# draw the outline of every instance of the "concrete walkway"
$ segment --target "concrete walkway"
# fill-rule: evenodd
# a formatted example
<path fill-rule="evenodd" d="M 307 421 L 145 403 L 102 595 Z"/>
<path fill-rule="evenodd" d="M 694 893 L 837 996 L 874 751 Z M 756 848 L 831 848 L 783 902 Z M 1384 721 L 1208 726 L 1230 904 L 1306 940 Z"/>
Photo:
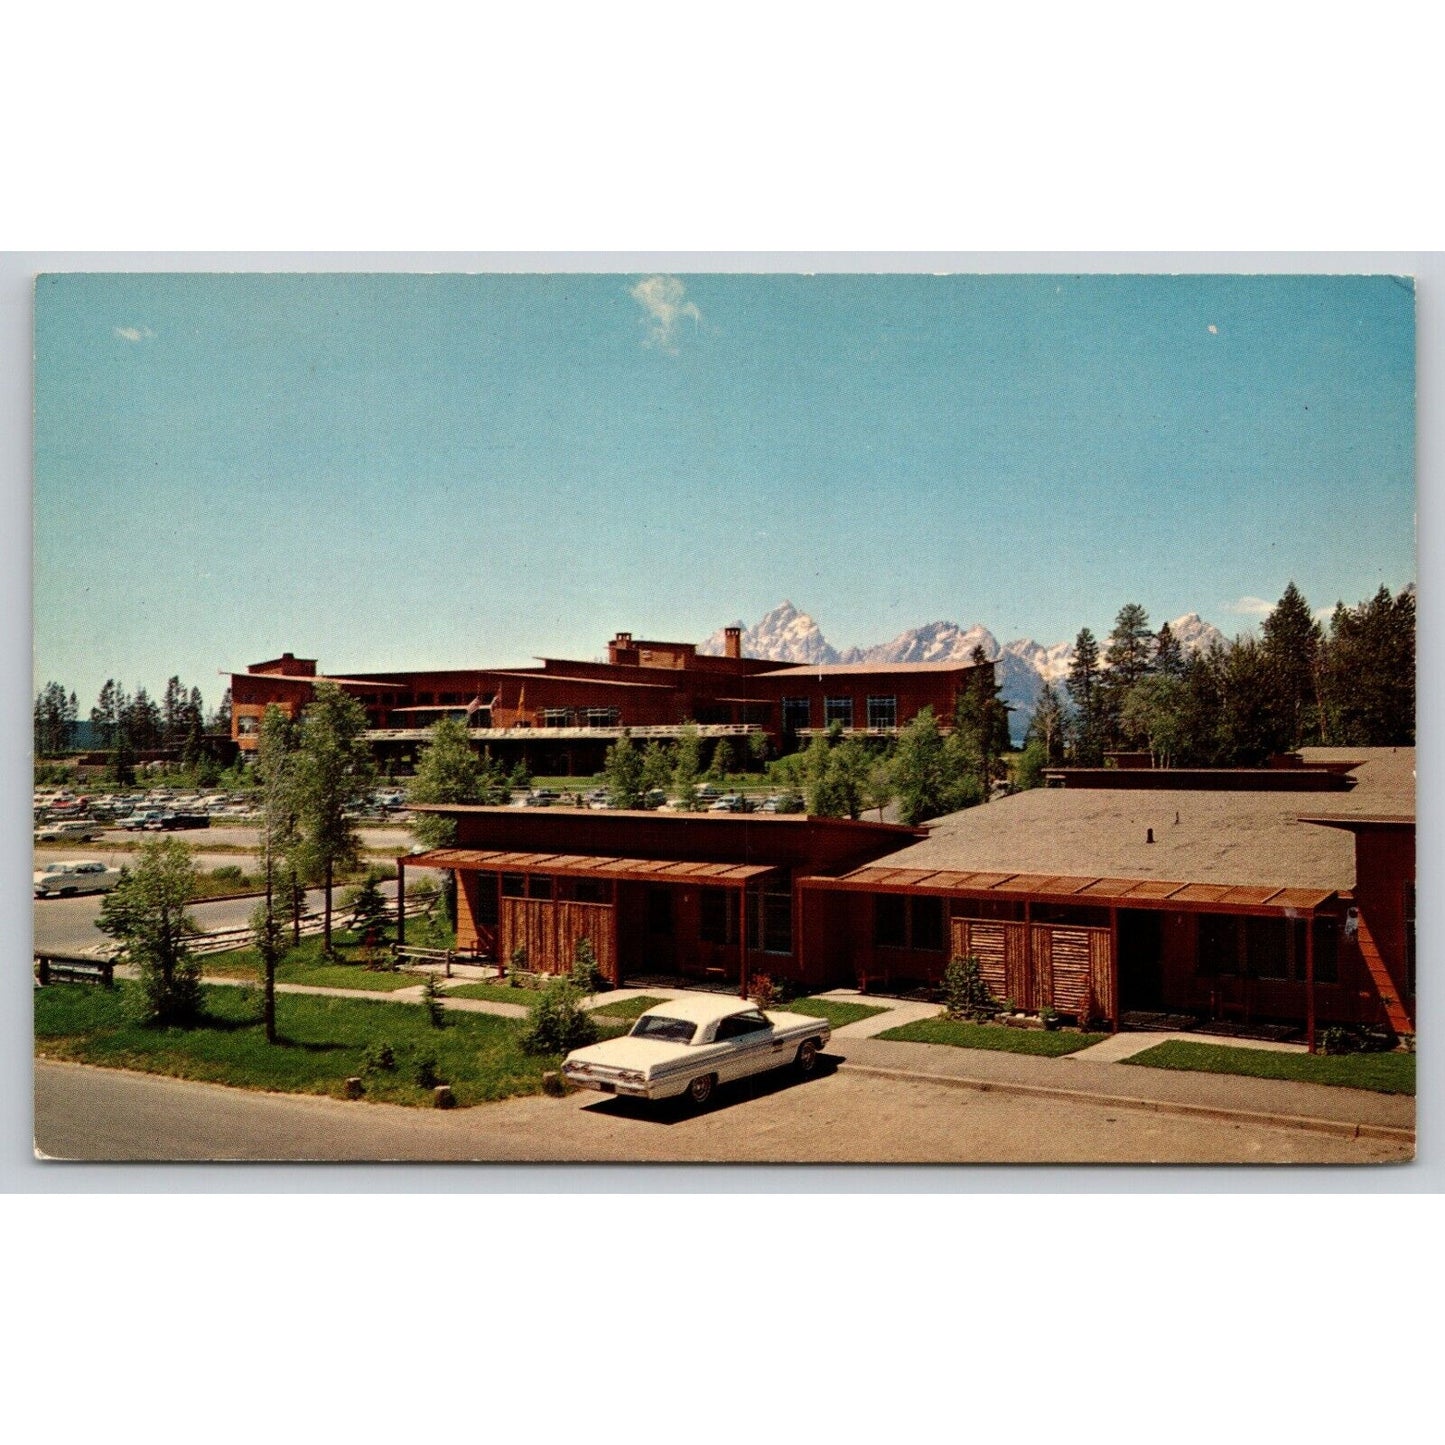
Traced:
<path fill-rule="evenodd" d="M 1117 1063 L 1141 1053 L 1158 1044 L 1169 1041 L 1191 1042 L 1279 1053 L 1308 1054 L 1307 1045 L 1207 1035 L 1197 1032 L 1130 1032 L 1115 1034 L 1097 1044 L 1067 1056 L 1071 1059 L 1094 1063 Z"/>
<path fill-rule="evenodd" d="M 882 1013 L 839 1027 L 833 1031 L 833 1039 L 854 1039 L 869 1038 L 893 1028 L 936 1016 L 941 1010 L 937 1003 L 900 1000 L 862 993 L 856 990 L 836 989 L 816 996 L 843 1003 L 861 1004 L 868 1007 L 882 1009 Z"/>

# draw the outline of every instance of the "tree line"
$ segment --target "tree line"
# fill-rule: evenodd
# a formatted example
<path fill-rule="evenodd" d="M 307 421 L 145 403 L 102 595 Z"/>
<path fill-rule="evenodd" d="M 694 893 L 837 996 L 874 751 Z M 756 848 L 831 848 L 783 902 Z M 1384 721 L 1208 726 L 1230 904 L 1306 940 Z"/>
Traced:
<path fill-rule="evenodd" d="M 1156 766 L 1250 767 L 1304 746 L 1411 746 L 1415 740 L 1415 598 L 1409 589 L 1393 596 L 1386 587 L 1354 608 L 1337 603 L 1326 630 L 1292 580 L 1255 637 L 1249 634 L 1187 655 L 1166 624 L 1155 633 L 1141 604 L 1125 604 L 1102 648 L 1088 628 L 1079 632 L 1063 698 L 1051 685 L 1044 688 L 1029 728 L 1019 770 L 1022 785 L 1036 784 L 1043 768 L 1057 765 L 1101 766 L 1108 751 L 1147 750 Z"/>
<path fill-rule="evenodd" d="M 112 753 L 116 781 L 128 782 L 138 753 L 163 749 L 176 749 L 183 765 L 193 769 L 208 756 L 206 734 L 231 732 L 231 692 L 227 688 L 217 709 L 207 717 L 200 689 L 183 685 L 178 675 L 170 676 L 158 701 L 143 685 L 131 693 L 117 679 L 107 679 L 88 715 L 94 750 Z M 79 711 L 76 693 L 51 680 L 36 695 L 34 703 L 34 749 L 36 758 L 57 757 L 76 750 Z"/>

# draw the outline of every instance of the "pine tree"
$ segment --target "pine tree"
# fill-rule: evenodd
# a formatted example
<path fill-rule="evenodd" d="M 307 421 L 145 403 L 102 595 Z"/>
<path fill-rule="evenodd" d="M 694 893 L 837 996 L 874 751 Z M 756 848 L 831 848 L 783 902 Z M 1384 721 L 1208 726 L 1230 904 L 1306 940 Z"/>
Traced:
<path fill-rule="evenodd" d="M 1291 579 L 1280 600 L 1262 626 L 1263 653 L 1272 670 L 1271 687 L 1280 715 L 1282 748 L 1291 749 L 1319 738 L 1316 680 L 1319 665 L 1322 630 L 1311 614 L 1308 603 Z"/>
<path fill-rule="evenodd" d="M 954 731 L 962 746 L 957 751 L 960 763 L 966 763 L 974 773 L 979 790 L 986 801 L 990 794 L 996 762 L 1009 747 L 1008 707 L 1002 700 L 1002 689 L 996 684 L 995 670 L 981 646 L 975 646 L 970 657 L 971 671 L 957 700 L 955 708 Z"/>
<path fill-rule="evenodd" d="M 1182 645 L 1174 635 L 1170 625 L 1167 621 L 1161 627 L 1155 639 L 1154 652 L 1154 670 L 1161 675 L 1177 678 L 1183 678 L 1186 668 Z"/>
<path fill-rule="evenodd" d="M 1100 659 L 1098 644 L 1087 626 L 1077 636 L 1066 685 L 1075 709 L 1073 732 L 1073 761 L 1080 766 L 1099 766 L 1102 762 L 1103 740 L 1101 721 L 1099 663 Z"/>
<path fill-rule="evenodd" d="M 666 792 L 671 782 L 674 769 L 673 749 L 654 739 L 643 749 L 641 786 L 644 795 L 656 790 Z"/>
<path fill-rule="evenodd" d="M 676 752 L 672 784 L 678 795 L 678 807 L 683 811 L 694 811 L 697 804 L 697 790 L 701 769 L 701 741 L 697 727 L 689 722 L 680 731 Z"/>
<path fill-rule="evenodd" d="M 1133 687 L 1152 671 L 1155 639 L 1150 629 L 1147 611 L 1138 603 L 1128 603 L 1120 611 L 1106 645 L 1098 692 L 1101 722 L 1105 747 L 1117 747 L 1123 740 L 1121 720 L 1125 703 Z"/>

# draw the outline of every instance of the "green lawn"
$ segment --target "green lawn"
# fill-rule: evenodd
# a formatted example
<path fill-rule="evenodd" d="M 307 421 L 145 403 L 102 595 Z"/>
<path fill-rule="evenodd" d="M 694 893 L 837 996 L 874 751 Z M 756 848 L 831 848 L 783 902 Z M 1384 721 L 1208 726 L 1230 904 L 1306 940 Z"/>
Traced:
<path fill-rule="evenodd" d="M 614 1001 L 591 1010 L 593 1018 L 608 1018 L 633 1021 L 648 1009 L 667 1001 L 663 998 L 645 995 Z"/>
<path fill-rule="evenodd" d="M 1020 1029 L 997 1025 L 985 1025 L 947 1019 L 941 1016 L 900 1026 L 877 1035 L 883 1040 L 930 1043 L 1058 1058 L 1107 1039 L 1108 1034 Z"/>
<path fill-rule="evenodd" d="M 470 982 L 446 989 L 446 996 L 450 997 L 516 1004 L 527 1008 L 538 997 L 539 991 L 522 987 L 512 987 L 506 983 Z"/>
<path fill-rule="evenodd" d="M 304 938 L 297 949 L 289 951 L 277 970 L 277 982 L 325 987 L 387 992 L 420 986 L 422 979 L 419 975 L 392 971 L 378 972 L 365 967 L 360 960 L 358 942 L 350 932 L 338 931 L 332 935 L 335 947 L 342 963 L 324 959 L 320 936 Z M 242 949 L 201 958 L 203 977 L 233 979 L 256 984 L 261 982 L 261 965 L 255 949 Z"/>
<path fill-rule="evenodd" d="M 1415 1095 L 1415 1055 L 1395 1052 L 1336 1055 L 1295 1054 L 1174 1040 L 1167 1041 L 1121 1061 L 1147 1067 L 1240 1075 L 1261 1078 L 1301 1081 L 1387 1093 Z"/>
<path fill-rule="evenodd" d="M 277 996 L 277 1020 L 282 1043 L 267 1045 L 258 1022 L 259 998 L 254 990 L 215 986 L 205 990 L 206 1023 L 191 1030 L 150 1028 L 126 1018 L 126 997 L 137 985 L 122 982 L 114 991 L 87 985 L 56 985 L 35 991 L 35 1051 L 44 1057 L 131 1069 L 263 1090 L 343 1096 L 346 1077 L 363 1076 L 368 1099 L 411 1105 L 432 1104 L 432 1091 L 417 1084 L 417 1067 L 425 1059 L 434 1059 L 438 1079 L 451 1085 L 458 1104 L 467 1105 L 540 1091 L 542 1072 L 559 1066 L 556 1056 L 528 1056 L 518 1046 L 525 1022 L 486 1014 L 449 1013 L 444 1029 L 432 1028 L 422 1007 L 376 1001 L 283 994 Z M 392 1046 L 395 1069 L 366 1070 L 366 1051 L 384 1042 Z"/>
<path fill-rule="evenodd" d="M 880 1007 L 822 998 L 810 997 L 777 1006 L 784 1011 L 826 1019 L 834 1029 L 888 1011 Z"/>

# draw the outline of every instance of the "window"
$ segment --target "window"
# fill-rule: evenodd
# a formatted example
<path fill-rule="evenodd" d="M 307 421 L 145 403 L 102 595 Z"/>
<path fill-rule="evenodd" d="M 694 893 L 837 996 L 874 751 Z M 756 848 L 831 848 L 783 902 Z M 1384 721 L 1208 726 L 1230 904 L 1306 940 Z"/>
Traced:
<path fill-rule="evenodd" d="M 782 701 L 782 726 L 785 733 L 796 732 L 811 726 L 811 703 L 809 698 L 785 697 Z"/>
<path fill-rule="evenodd" d="M 526 896 L 526 879 L 524 875 L 519 874 L 503 873 L 501 877 L 501 896 L 518 898 Z"/>
<path fill-rule="evenodd" d="M 604 708 L 594 707 L 585 709 L 581 717 L 582 725 L 589 728 L 608 727 L 613 727 L 618 725 L 620 721 L 620 711 L 615 708 Z"/>
<path fill-rule="evenodd" d="M 475 922 L 480 926 L 495 926 L 499 920 L 498 880 L 494 874 L 477 874 L 477 903 L 475 911 Z"/>
<path fill-rule="evenodd" d="M 573 882 L 573 896 L 576 901 L 587 903 L 610 903 L 609 884 L 603 880 L 579 878 Z"/>
<path fill-rule="evenodd" d="M 236 728 L 238 736 L 253 736 L 257 734 L 259 719 L 253 715 L 242 714 L 236 717 Z"/>
<path fill-rule="evenodd" d="M 1245 936 L 1248 971 L 1252 977 L 1264 979 L 1285 979 L 1288 973 L 1286 922 L 1282 919 L 1252 917 L 1245 920 Z"/>
<path fill-rule="evenodd" d="M 550 727 L 568 727 L 571 722 L 571 712 L 567 709 L 543 709 L 543 726 Z"/>
<path fill-rule="evenodd" d="M 529 879 L 529 896 L 534 899 L 551 899 L 553 895 L 553 878 L 549 875 L 532 875 Z"/>
<path fill-rule="evenodd" d="M 897 727 L 897 696 L 868 696 L 867 704 L 869 729 L 892 729 Z"/>
<path fill-rule="evenodd" d="M 824 715 L 825 725 L 830 726 L 836 722 L 850 730 L 853 726 L 853 697 L 825 697 L 825 711 Z"/>
<path fill-rule="evenodd" d="M 700 891 L 700 911 L 699 936 L 702 941 L 718 945 L 736 944 L 738 940 L 738 895 L 731 890 L 716 888 L 705 888 Z"/>
<path fill-rule="evenodd" d="M 874 898 L 874 942 L 876 946 L 901 948 L 906 947 L 906 900 L 902 895 L 880 894 Z"/>
<path fill-rule="evenodd" d="M 649 888 L 647 895 L 647 929 L 650 936 L 657 937 L 672 937 L 673 930 L 672 892 L 664 887 Z"/>
<path fill-rule="evenodd" d="M 1334 984 L 1338 982 L 1339 920 L 1327 917 L 1317 917 L 1314 922 L 1314 976 L 1316 983 Z M 1296 956 L 1296 978 L 1305 980 L 1307 964 L 1304 933 L 1305 922 L 1295 924 L 1297 933 Z"/>
<path fill-rule="evenodd" d="M 792 952 L 792 894 L 790 890 L 749 894 L 748 902 L 748 929 L 749 945 L 758 951 L 787 954 Z"/>
<path fill-rule="evenodd" d="M 928 897 L 916 897 L 911 900 L 911 935 L 912 947 L 919 950 L 942 951 L 944 947 L 944 912 L 942 899 Z"/>
<path fill-rule="evenodd" d="M 744 1037 L 762 1032 L 770 1027 L 769 1022 L 760 1010 L 753 1009 L 724 1019 L 719 1022 L 714 1035 L 714 1040 L 718 1042 Z"/>
<path fill-rule="evenodd" d="M 1239 973 L 1238 931 L 1234 917 L 1203 914 L 1197 918 L 1197 973 L 1232 975 Z"/>

